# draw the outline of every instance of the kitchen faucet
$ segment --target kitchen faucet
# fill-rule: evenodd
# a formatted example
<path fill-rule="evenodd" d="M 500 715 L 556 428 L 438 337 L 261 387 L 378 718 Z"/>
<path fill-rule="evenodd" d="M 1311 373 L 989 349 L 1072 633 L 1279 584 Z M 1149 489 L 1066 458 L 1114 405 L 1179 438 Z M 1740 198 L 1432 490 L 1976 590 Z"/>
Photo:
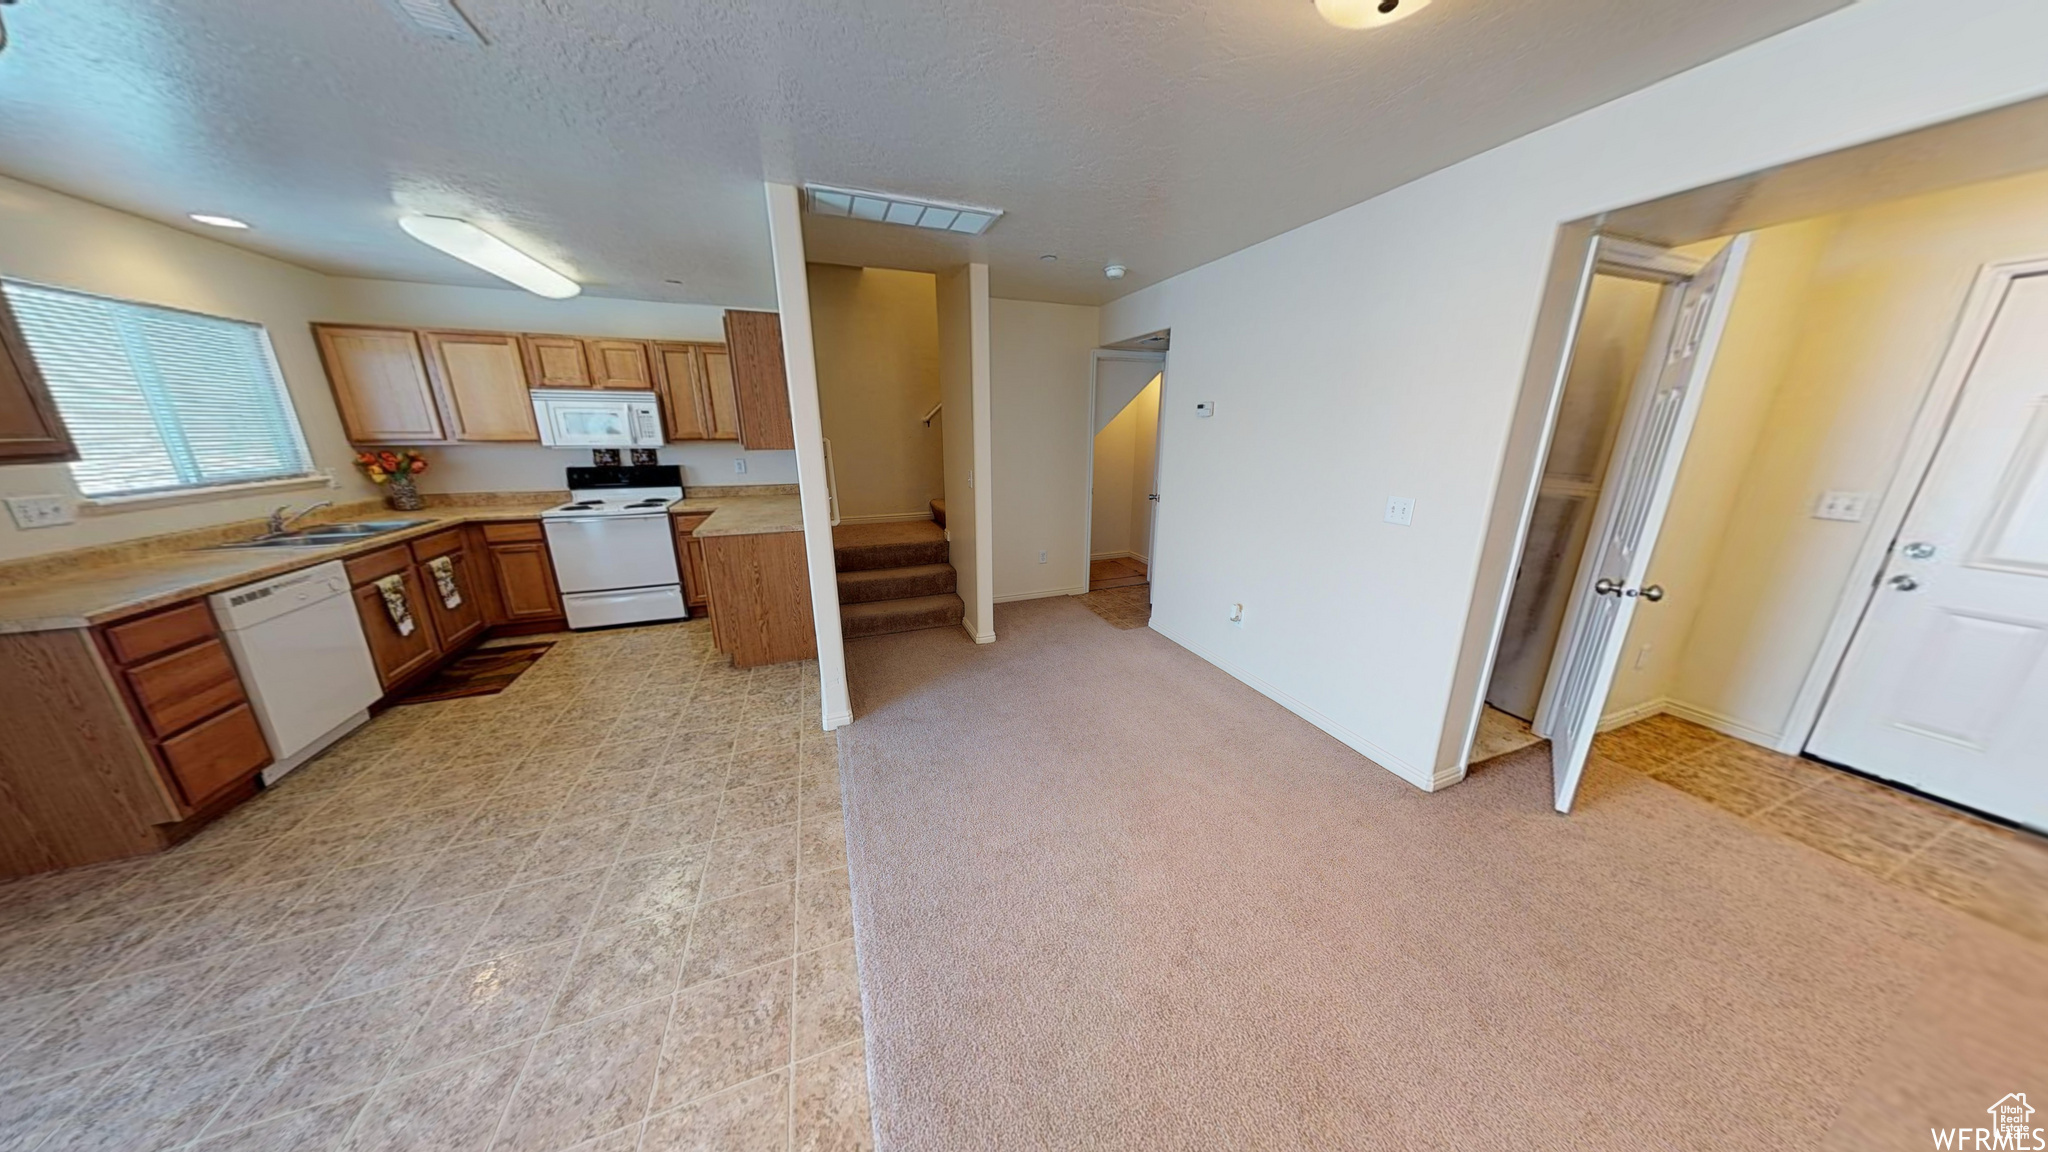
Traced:
<path fill-rule="evenodd" d="M 320 501 L 296 512 L 290 512 L 290 504 L 280 506 L 271 512 L 268 519 L 268 535 L 280 535 L 286 532 L 293 523 L 320 509 L 332 506 L 333 501 Z"/>

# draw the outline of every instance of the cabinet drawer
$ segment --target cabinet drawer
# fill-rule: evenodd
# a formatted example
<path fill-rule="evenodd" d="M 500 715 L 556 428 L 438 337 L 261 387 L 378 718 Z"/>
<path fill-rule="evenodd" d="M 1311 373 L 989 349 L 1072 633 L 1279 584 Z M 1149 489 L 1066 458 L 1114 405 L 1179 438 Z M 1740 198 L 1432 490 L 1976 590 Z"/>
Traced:
<path fill-rule="evenodd" d="M 402 544 L 375 551 L 346 561 L 345 566 L 351 586 L 361 586 L 405 570 L 410 567 L 413 561 L 410 549 Z"/>
<path fill-rule="evenodd" d="M 135 699 L 154 733 L 161 738 L 174 734 L 245 699 L 244 690 L 231 657 L 223 643 L 216 639 L 194 645 L 129 669 L 124 673 Z"/>
<path fill-rule="evenodd" d="M 162 757 L 190 806 L 195 807 L 226 786 L 238 782 L 269 763 L 272 758 L 253 711 L 247 704 L 239 705 L 161 744 Z"/>
<path fill-rule="evenodd" d="M 423 564 L 427 561 L 462 549 L 465 544 L 465 532 L 459 527 L 426 536 L 412 542 L 410 546 L 414 559 Z"/>
<path fill-rule="evenodd" d="M 489 543 L 512 542 L 539 542 L 545 539 L 541 523 L 537 520 L 525 521 L 487 522 L 481 525 L 484 538 Z"/>
<path fill-rule="evenodd" d="M 212 613 L 204 601 L 195 600 L 154 614 L 105 628 L 105 638 L 116 659 L 122 664 L 134 664 L 215 635 L 217 630 Z"/>

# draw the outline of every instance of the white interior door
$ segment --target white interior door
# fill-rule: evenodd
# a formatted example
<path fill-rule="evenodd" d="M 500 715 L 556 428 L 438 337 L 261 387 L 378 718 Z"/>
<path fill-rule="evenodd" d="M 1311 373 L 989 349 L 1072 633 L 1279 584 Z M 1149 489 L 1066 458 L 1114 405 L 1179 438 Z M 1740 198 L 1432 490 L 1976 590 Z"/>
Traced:
<path fill-rule="evenodd" d="M 1706 377 L 1727 318 L 1749 242 L 1747 235 L 1738 237 L 1691 280 L 1674 287 L 1659 317 L 1658 336 L 1631 399 L 1574 588 L 1571 610 L 1548 676 L 1535 730 L 1551 739 L 1555 805 L 1561 813 L 1571 808 L 1634 612 L 1644 593 L 1642 585 L 1698 409 Z"/>
<path fill-rule="evenodd" d="M 2013 279 L 1979 348 L 1935 459 L 1920 487 L 1808 745 L 1817 756 L 2048 831 L 2048 274 Z"/>

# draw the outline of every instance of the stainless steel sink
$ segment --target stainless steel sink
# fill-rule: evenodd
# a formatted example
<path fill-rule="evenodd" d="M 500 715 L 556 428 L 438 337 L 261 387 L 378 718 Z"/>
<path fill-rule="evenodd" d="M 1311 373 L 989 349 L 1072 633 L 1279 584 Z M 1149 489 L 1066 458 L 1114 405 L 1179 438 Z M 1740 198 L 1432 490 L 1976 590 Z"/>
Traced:
<path fill-rule="evenodd" d="M 430 523 L 423 520 L 388 520 L 327 524 L 262 536 L 249 540 L 214 546 L 219 549 L 309 547 L 333 546 L 362 540 Z"/>

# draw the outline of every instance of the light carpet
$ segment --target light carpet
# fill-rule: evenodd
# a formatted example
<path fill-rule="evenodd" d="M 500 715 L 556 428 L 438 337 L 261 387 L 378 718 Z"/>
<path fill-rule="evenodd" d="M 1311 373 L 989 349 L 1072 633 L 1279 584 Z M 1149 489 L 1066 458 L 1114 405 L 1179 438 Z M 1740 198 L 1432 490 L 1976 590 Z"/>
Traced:
<path fill-rule="evenodd" d="M 990 1149 L 1927 1148 L 1930 1127 L 1978 1126 L 2004 1093 L 2048 1090 L 2048 951 L 1875 881 L 1643 776 L 1597 764 L 1575 816 L 1551 813 L 1544 750 L 1517 752 L 1444 793 L 1424 795 L 1151 630 L 1119 631 L 1065 598 L 1000 606 L 993 646 L 945 630 L 871 638 L 848 645 L 858 721 L 841 735 L 851 876 L 877 1138 L 884 1152 Z"/>

